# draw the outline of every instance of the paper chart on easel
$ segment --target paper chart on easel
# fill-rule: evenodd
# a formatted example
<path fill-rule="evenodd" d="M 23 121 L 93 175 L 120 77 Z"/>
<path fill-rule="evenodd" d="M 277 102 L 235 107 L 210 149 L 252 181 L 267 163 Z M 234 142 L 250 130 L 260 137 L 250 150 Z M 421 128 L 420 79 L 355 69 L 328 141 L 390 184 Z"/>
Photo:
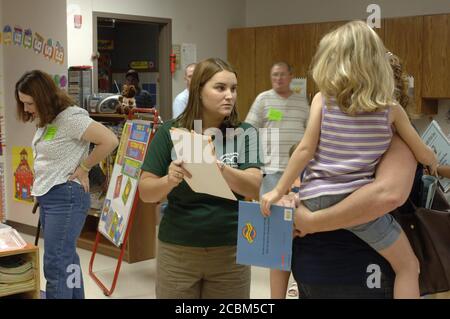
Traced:
<path fill-rule="evenodd" d="M 117 246 L 123 243 L 125 233 L 136 194 L 141 168 L 144 160 L 152 129 L 152 124 L 147 121 L 136 120 L 127 122 L 124 127 L 108 189 L 102 209 L 98 229 L 104 236 Z"/>

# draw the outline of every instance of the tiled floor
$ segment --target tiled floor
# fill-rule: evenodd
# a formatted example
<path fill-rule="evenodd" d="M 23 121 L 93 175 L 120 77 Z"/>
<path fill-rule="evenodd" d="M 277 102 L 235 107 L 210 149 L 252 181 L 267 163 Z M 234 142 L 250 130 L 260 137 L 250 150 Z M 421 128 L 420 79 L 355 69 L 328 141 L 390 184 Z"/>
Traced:
<path fill-rule="evenodd" d="M 119 276 L 115 290 L 110 298 L 105 296 L 102 291 L 92 279 L 89 275 L 89 263 L 91 256 L 91 252 L 83 249 L 78 249 L 85 283 L 85 292 L 86 298 L 93 299 L 115 298 L 120 299 L 151 299 L 155 298 L 154 284 L 155 282 L 155 259 L 132 264 L 123 262 L 121 267 Z M 251 296 L 252 299 L 266 299 L 270 298 L 269 276 L 269 270 L 264 268 L 256 267 L 252 267 Z M 112 282 L 117 260 L 97 253 L 94 264 L 94 271 L 98 278 L 109 288 Z M 427 296 L 424 298 L 450 299 L 450 292 Z M 42 270 L 43 246 L 43 240 L 39 240 L 41 269 Z M 25 234 L 21 234 L 26 241 L 31 243 L 34 242 L 34 237 Z M 41 270 L 41 290 L 45 290 L 45 277 Z"/>
<path fill-rule="evenodd" d="M 86 298 L 96 299 L 107 298 L 127 298 L 140 299 L 155 298 L 154 286 L 155 280 L 155 259 L 132 264 L 123 262 L 120 271 L 116 287 L 111 297 L 106 297 L 101 290 L 89 275 L 89 263 L 91 256 L 91 252 L 83 249 L 78 249 L 85 283 L 85 292 Z M 266 299 L 270 297 L 269 276 L 269 270 L 264 268 L 252 267 L 251 298 Z M 117 260 L 100 254 L 96 254 L 94 265 L 94 271 L 101 281 L 109 288 L 112 282 Z M 39 241 L 41 264 L 41 269 L 42 271 L 43 246 L 43 239 Z M 41 271 L 41 290 L 45 290 L 45 280 L 43 272 Z M 34 238 L 28 235 L 22 234 L 23 238 L 28 242 L 34 242 Z"/>

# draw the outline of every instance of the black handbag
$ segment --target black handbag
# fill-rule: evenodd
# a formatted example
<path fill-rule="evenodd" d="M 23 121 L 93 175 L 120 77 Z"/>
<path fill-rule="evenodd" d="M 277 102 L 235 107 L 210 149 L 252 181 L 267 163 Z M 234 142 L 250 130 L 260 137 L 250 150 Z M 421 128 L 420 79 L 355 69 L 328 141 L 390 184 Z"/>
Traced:
<path fill-rule="evenodd" d="M 441 191 L 437 190 L 431 210 L 415 206 L 413 199 L 409 199 L 406 204 L 396 210 L 392 214 L 402 227 L 420 263 L 420 274 L 419 278 L 420 290 L 421 295 L 432 294 L 450 290 L 450 206 Z"/>

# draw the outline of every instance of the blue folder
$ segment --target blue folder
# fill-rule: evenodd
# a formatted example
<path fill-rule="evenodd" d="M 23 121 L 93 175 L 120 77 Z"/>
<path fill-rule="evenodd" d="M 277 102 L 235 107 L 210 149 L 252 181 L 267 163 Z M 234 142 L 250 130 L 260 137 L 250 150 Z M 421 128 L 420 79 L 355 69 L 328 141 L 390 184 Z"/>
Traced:
<path fill-rule="evenodd" d="M 237 251 L 237 264 L 251 265 L 269 268 L 289 271 L 291 267 L 293 224 L 294 209 L 272 205 L 271 210 L 271 215 L 265 218 L 260 211 L 260 204 L 257 202 L 249 202 L 239 201 L 239 211 Z"/>

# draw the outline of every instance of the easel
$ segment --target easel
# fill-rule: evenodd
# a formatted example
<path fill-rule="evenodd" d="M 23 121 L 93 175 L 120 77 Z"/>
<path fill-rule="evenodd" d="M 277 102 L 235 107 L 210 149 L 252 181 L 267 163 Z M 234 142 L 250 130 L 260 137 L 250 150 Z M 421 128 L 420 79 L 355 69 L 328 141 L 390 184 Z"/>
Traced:
<path fill-rule="evenodd" d="M 95 274 L 93 271 L 93 265 L 99 242 L 102 235 L 97 228 L 97 232 L 89 265 L 89 274 L 91 277 L 103 291 L 104 295 L 108 296 L 112 295 L 116 285 L 127 242 L 129 233 L 132 228 L 135 213 L 138 202 L 139 197 L 139 193 L 137 189 L 135 196 L 129 217 L 127 226 L 121 248 L 116 267 L 112 284 L 110 290 L 105 286 Z M 128 115 L 128 120 L 134 120 L 134 113 L 149 113 L 153 114 L 153 125 L 149 140 L 149 144 L 150 144 L 155 134 L 158 123 L 158 112 L 153 109 L 142 109 L 136 108 L 132 109 Z"/>

